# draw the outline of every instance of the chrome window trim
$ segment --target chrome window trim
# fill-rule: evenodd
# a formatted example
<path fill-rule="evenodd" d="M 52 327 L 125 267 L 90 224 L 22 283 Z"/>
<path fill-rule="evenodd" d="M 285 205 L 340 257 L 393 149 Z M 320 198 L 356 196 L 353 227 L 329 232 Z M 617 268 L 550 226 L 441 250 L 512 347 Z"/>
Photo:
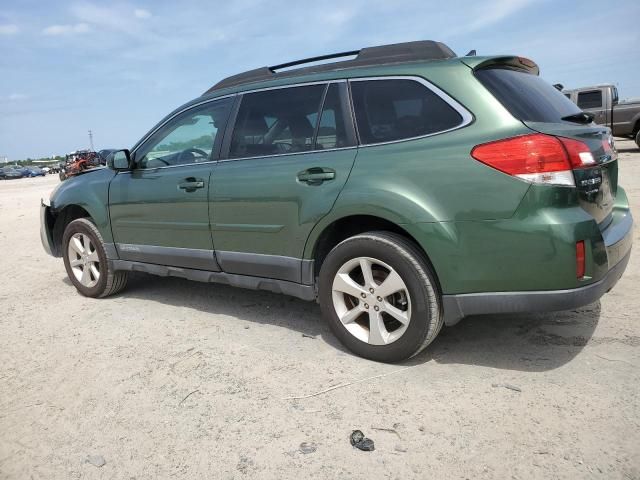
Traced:
<path fill-rule="evenodd" d="M 307 86 L 318 85 L 325 85 L 333 83 L 343 83 L 347 82 L 347 79 L 334 79 L 330 80 L 314 81 L 309 82 L 281 85 L 269 87 L 265 87 L 251 90 L 237 92 L 238 95 L 242 95 L 280 89 L 287 88 L 291 88 Z"/>
<path fill-rule="evenodd" d="M 157 131 L 178 115 L 188 110 L 213 101 L 234 97 L 247 94 L 286 88 L 292 88 L 305 86 L 337 83 L 386 80 L 411 80 L 421 84 L 439 97 L 455 110 L 462 118 L 461 123 L 452 128 L 423 135 L 382 142 L 363 144 L 358 136 L 356 145 L 329 149 L 245 157 L 230 158 L 185 164 L 156 167 L 149 169 L 137 169 L 118 173 L 131 173 L 135 171 L 156 171 L 162 169 L 211 164 L 254 159 L 280 157 L 345 150 L 392 144 L 426 138 L 464 128 L 473 122 L 474 118 L 472 113 L 456 100 L 444 91 L 421 76 L 409 75 L 393 75 L 391 76 L 380 76 L 349 78 L 288 84 L 243 91 L 205 100 L 181 110 L 173 115 L 147 135 L 132 152 L 132 155 Z M 357 121 L 355 114 L 352 95 L 350 93 L 349 98 L 352 111 L 351 117 L 357 133 Z"/>
<path fill-rule="evenodd" d="M 243 157 L 223 159 L 218 160 L 216 163 L 221 163 L 237 161 L 257 159 L 264 158 L 281 157 L 298 155 L 307 154 L 318 154 L 326 152 L 338 151 L 354 149 L 358 149 L 358 145 L 354 145 L 347 147 L 338 147 L 329 149 L 317 150 L 311 150 L 307 151 L 286 153 L 247 157 Z"/>
<path fill-rule="evenodd" d="M 473 115 L 460 103 L 448 94 L 438 87 L 422 77 L 411 75 L 391 76 L 359 77 L 348 79 L 349 83 L 367 81 L 392 80 L 411 80 L 421 84 L 434 93 L 457 112 L 461 116 L 462 120 L 460 124 L 448 129 L 417 136 L 382 142 L 370 143 L 365 144 L 361 143 L 359 137 L 359 147 L 364 148 L 374 146 L 385 145 L 415 140 L 442 134 L 463 128 L 472 123 L 474 119 Z M 353 118 L 355 123 L 357 129 L 357 118 Z M 351 99 L 353 104 L 353 95 Z M 353 107 L 356 116 L 355 107 Z"/>
<path fill-rule="evenodd" d="M 203 162 L 196 162 L 187 164 L 171 165 L 163 166 L 148 168 L 138 168 L 130 170 L 125 170 L 117 172 L 119 174 L 131 174 L 134 172 L 154 172 L 161 169 L 166 169 L 184 167 L 205 165 L 219 163 L 216 159 Z"/>

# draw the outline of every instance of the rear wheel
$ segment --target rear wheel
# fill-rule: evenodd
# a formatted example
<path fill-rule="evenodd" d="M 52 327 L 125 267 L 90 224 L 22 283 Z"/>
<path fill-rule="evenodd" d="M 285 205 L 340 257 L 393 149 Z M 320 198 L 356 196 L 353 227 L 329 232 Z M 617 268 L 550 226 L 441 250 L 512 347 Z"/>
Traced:
<path fill-rule="evenodd" d="M 640 147 L 640 131 L 639 129 L 636 133 L 635 138 L 635 142 L 637 145 L 639 149 Z"/>
<path fill-rule="evenodd" d="M 422 253 L 415 245 L 400 235 L 388 232 L 371 232 L 352 237 L 338 244 L 327 256 L 321 268 L 319 280 L 319 298 L 322 311 L 333 332 L 344 345 L 360 356 L 381 362 L 396 362 L 414 356 L 431 343 L 442 327 L 440 300 L 434 275 Z"/>
<path fill-rule="evenodd" d="M 69 223 L 65 229 L 63 236 L 63 257 L 66 270 L 70 280 L 82 295 L 95 298 L 108 296 L 117 293 L 125 287 L 127 279 L 127 271 L 114 271 L 111 263 L 107 259 L 104 247 L 104 243 L 99 231 L 88 218 L 80 218 Z"/>

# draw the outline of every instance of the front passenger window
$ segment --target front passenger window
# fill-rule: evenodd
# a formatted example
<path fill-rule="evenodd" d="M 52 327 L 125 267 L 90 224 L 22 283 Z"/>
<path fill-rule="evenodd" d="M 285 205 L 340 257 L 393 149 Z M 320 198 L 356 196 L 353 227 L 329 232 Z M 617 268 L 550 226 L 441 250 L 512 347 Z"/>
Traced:
<path fill-rule="evenodd" d="M 136 153 L 136 168 L 151 168 L 198 163 L 213 160 L 219 146 L 231 103 L 229 99 L 222 99 L 185 111 L 168 122 L 150 137 Z"/>

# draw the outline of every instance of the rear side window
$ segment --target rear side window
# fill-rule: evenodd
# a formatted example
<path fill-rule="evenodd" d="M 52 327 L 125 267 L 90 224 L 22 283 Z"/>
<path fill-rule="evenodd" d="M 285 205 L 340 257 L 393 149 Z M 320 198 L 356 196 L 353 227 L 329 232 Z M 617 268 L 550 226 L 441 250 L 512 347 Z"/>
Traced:
<path fill-rule="evenodd" d="M 598 108 L 602 106 L 602 90 L 595 90 L 593 91 L 580 92 L 578 95 L 577 103 L 580 108 L 583 109 Z"/>
<path fill-rule="evenodd" d="M 432 91 L 417 81 L 406 79 L 351 81 L 351 89 L 359 136 L 361 144 L 369 144 L 400 140 L 444 131 L 454 128 L 462 123 L 462 117 L 454 108 Z"/>
<path fill-rule="evenodd" d="M 313 85 L 269 90 L 247 94 L 243 96 L 232 138 L 229 156 L 233 158 L 261 156 L 310 151 L 314 149 L 313 141 L 318 118 L 318 114 L 326 85 Z"/>
<path fill-rule="evenodd" d="M 538 76 L 523 71 L 503 68 L 480 69 L 475 74 L 478 79 L 513 116 L 522 121 L 558 123 L 564 117 L 581 113 L 581 111 L 577 106 L 558 90 Z"/>

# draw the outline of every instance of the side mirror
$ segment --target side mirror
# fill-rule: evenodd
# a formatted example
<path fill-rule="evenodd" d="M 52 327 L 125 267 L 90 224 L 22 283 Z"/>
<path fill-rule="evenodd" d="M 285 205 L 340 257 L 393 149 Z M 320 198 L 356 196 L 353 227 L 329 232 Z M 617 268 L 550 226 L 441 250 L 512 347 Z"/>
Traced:
<path fill-rule="evenodd" d="M 111 169 L 118 171 L 123 170 L 129 170 L 131 167 L 131 155 L 128 149 L 122 149 L 114 152 L 108 156 L 107 162 L 107 166 Z"/>

